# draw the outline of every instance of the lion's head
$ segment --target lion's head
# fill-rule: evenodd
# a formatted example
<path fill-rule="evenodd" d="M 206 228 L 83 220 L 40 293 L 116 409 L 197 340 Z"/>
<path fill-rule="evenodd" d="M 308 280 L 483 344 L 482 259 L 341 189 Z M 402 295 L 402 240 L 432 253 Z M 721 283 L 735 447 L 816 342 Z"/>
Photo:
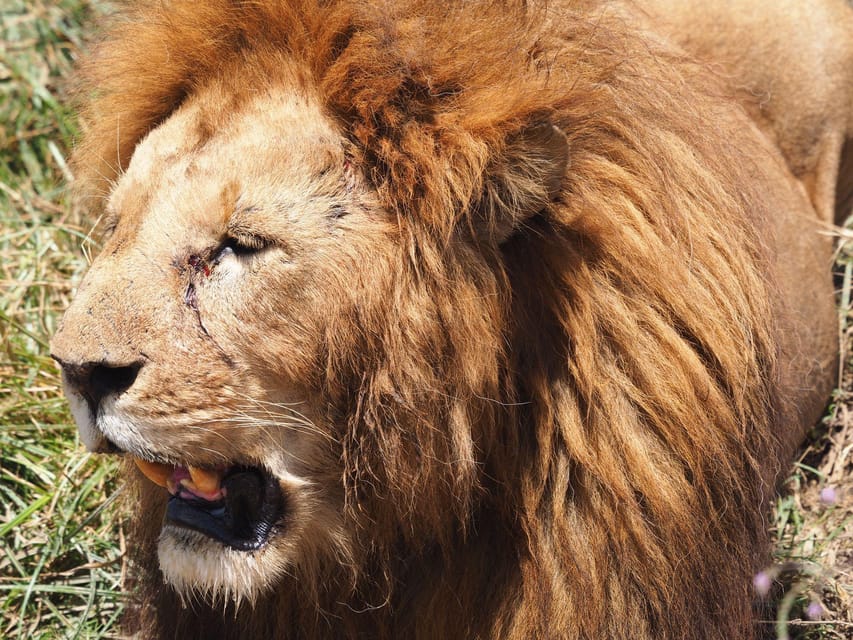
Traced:
<path fill-rule="evenodd" d="M 432 3 L 361 8 L 357 3 L 173 2 L 144 7 L 119 24 L 88 65 L 87 133 L 78 153 L 79 180 L 87 194 L 103 193 L 104 244 L 52 344 L 83 440 L 93 451 L 125 453 L 145 476 L 127 468 L 136 490 L 134 545 L 143 596 L 157 605 L 139 613 L 150 635 L 280 633 L 298 626 L 300 638 L 365 633 L 374 637 L 544 637 L 557 628 L 580 637 L 686 637 L 717 624 L 722 636 L 749 627 L 748 576 L 761 554 L 763 498 L 774 467 L 771 430 L 779 419 L 776 359 L 779 343 L 770 301 L 773 258 L 764 238 L 770 214 L 809 206 L 782 176 L 776 156 L 700 72 L 669 50 L 634 39 L 615 18 L 550 13 L 486 3 L 474 13 L 462 5 L 438 16 Z M 228 598 L 253 602 L 224 617 L 207 606 Z M 190 593 L 204 596 L 196 609 L 183 610 L 175 603 Z"/>
<path fill-rule="evenodd" d="M 258 75 L 249 92 L 245 80 L 213 79 L 138 143 L 127 168 L 111 190 L 104 210 L 106 240 L 53 344 L 84 443 L 93 451 L 126 451 L 143 473 L 172 494 L 158 548 L 164 576 L 179 588 L 252 597 L 319 550 L 345 560 L 352 553 L 344 515 L 347 500 L 364 510 L 368 482 L 385 528 L 407 521 L 408 537 L 447 536 L 452 513 L 463 520 L 474 493 L 490 413 L 488 400 L 505 396 L 498 371 L 505 360 L 500 275 L 493 274 L 470 241 L 453 249 L 411 245 L 411 233 L 368 183 L 351 142 L 325 113 L 317 92 L 292 70 L 276 69 Z M 531 210 L 545 206 L 566 172 L 566 137 L 550 124 L 536 123 L 513 135 L 507 146 L 538 183 L 500 194 Z M 411 255 L 414 250 L 430 251 L 445 282 L 440 285 Z M 461 430 L 433 428 L 447 419 Z M 423 460 L 446 461 L 436 469 Z M 469 310 L 460 298 L 478 301 Z"/>
<path fill-rule="evenodd" d="M 308 91 L 286 96 L 260 85 L 236 107 L 231 87 L 218 83 L 193 96 L 139 144 L 128 167 L 112 189 L 105 211 L 109 239 L 81 289 L 54 347 L 65 367 L 68 390 L 84 443 L 93 450 L 123 449 L 136 459 L 143 471 L 172 494 L 158 548 L 166 578 L 180 587 L 250 595 L 273 582 L 292 560 L 306 554 L 305 546 L 334 546 L 343 535 L 343 488 L 329 481 L 340 474 L 340 449 L 330 444 L 342 436 L 346 415 L 334 412 L 323 393 L 330 382 L 322 372 L 338 365 L 332 358 L 357 357 L 352 345 L 366 328 L 362 314 L 378 314 L 392 277 L 398 231 L 346 157 L 342 139 Z"/>

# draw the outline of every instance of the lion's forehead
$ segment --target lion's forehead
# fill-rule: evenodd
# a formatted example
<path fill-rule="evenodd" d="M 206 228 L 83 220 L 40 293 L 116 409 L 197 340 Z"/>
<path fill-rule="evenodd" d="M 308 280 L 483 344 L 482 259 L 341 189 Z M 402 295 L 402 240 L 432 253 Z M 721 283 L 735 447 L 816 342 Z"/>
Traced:
<path fill-rule="evenodd" d="M 323 184 L 331 183 L 327 175 L 335 167 L 342 175 L 344 158 L 341 137 L 316 101 L 298 93 L 285 91 L 257 96 L 234 111 L 223 113 L 221 105 L 206 99 L 204 94 L 198 96 L 149 133 L 136 147 L 128 167 L 110 195 L 108 209 L 119 219 L 131 218 L 131 224 L 162 229 L 165 224 L 171 229 L 182 219 L 188 227 L 220 227 L 237 206 L 252 206 L 282 199 L 288 201 L 316 197 Z"/>

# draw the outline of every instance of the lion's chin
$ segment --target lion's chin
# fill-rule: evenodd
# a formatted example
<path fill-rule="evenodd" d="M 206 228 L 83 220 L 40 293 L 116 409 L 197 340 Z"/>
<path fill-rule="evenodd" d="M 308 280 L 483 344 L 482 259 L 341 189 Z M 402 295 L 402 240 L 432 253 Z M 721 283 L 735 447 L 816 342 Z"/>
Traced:
<path fill-rule="evenodd" d="M 242 551 L 227 546 L 204 534 L 182 526 L 171 524 L 167 521 L 164 525 L 158 542 L 158 553 L 160 568 L 165 579 L 182 597 L 200 597 L 212 604 L 234 601 L 239 604 L 244 601 L 252 602 L 281 578 L 287 567 L 287 552 L 271 543 L 256 551 Z"/>

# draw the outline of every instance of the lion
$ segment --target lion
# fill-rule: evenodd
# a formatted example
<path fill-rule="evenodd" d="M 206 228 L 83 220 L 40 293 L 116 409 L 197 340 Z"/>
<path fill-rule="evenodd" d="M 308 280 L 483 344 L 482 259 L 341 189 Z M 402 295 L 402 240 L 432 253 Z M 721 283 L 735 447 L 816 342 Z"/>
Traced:
<path fill-rule="evenodd" d="M 655 26 L 700 59 L 722 67 L 729 76 L 741 102 L 782 152 L 792 172 L 808 191 L 818 215 L 828 222 L 848 215 L 853 205 L 853 184 L 848 180 L 853 171 L 853 148 L 847 142 L 853 134 L 853 81 L 849 70 L 853 64 L 853 46 L 849 43 L 853 29 L 853 18 L 848 0 L 822 0 L 816 3 L 804 3 L 797 0 L 781 0 L 771 6 L 750 0 L 727 0 L 723 2 L 694 3 L 671 0 L 641 0 L 639 5 L 649 12 Z"/>
<path fill-rule="evenodd" d="M 781 467 L 823 410 L 836 376 L 837 344 L 825 191 L 814 186 L 842 182 L 837 163 L 794 165 L 812 151 L 772 110 L 760 121 L 732 79 L 737 68 L 715 66 L 670 23 L 656 31 L 655 7 L 603 2 L 258 0 L 253 2 L 169 0 L 126 6 L 80 69 L 83 131 L 76 153 L 76 188 L 102 230 L 103 243 L 51 343 L 82 440 L 91 451 L 124 456 L 130 508 L 127 632 L 146 638 L 429 638 L 730 639 L 756 636 L 751 578 L 768 560 L 767 513 Z M 799 87 L 823 87 L 823 77 L 805 75 Z M 847 121 L 825 119 L 846 136 Z"/>

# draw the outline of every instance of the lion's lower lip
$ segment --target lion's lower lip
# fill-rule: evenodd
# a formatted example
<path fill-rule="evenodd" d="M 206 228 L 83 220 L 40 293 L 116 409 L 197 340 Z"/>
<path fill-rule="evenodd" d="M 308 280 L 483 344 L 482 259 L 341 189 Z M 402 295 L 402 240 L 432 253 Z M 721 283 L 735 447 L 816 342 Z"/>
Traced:
<path fill-rule="evenodd" d="M 195 497 L 184 497 L 183 492 L 170 497 L 166 513 L 166 524 L 192 529 L 210 537 L 228 547 L 241 551 L 253 551 L 262 548 L 267 542 L 274 527 L 284 512 L 284 497 L 277 481 L 269 474 L 258 468 L 234 468 L 223 480 L 223 498 L 213 501 L 206 500 Z"/>

